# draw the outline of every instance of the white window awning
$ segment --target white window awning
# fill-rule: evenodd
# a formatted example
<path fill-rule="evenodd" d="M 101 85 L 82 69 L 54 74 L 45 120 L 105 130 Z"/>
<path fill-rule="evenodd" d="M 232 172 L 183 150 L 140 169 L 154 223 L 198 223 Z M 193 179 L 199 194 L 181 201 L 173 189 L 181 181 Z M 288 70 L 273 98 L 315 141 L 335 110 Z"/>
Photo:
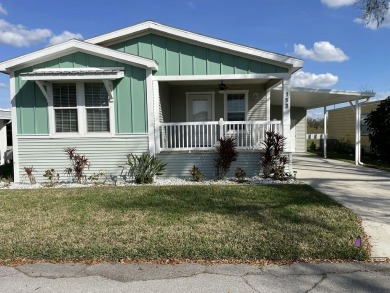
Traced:
<path fill-rule="evenodd" d="M 22 80 L 37 81 L 48 81 L 71 80 L 114 80 L 119 79 L 124 77 L 124 67 L 105 67 L 103 68 L 51 68 L 37 69 L 31 72 L 23 73 L 20 74 Z"/>

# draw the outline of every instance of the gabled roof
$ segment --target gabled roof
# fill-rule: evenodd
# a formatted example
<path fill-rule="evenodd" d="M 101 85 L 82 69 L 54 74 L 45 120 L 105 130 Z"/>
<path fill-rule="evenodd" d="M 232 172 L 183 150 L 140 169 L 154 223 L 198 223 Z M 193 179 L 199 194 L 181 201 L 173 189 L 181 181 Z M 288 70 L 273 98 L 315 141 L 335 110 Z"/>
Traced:
<path fill-rule="evenodd" d="M 0 63 L 0 72 L 8 73 L 16 69 L 30 66 L 57 58 L 67 54 L 78 52 L 82 52 L 108 59 L 114 60 L 120 62 L 145 68 L 150 68 L 154 70 L 158 69 L 157 63 L 153 60 L 136 56 L 130 54 L 107 48 L 86 42 L 77 40 L 70 40 L 65 42 L 55 45 L 27 54 L 5 61 Z"/>
<path fill-rule="evenodd" d="M 292 73 L 303 67 L 303 60 L 289 56 L 266 51 L 251 47 L 241 45 L 227 41 L 195 33 L 172 27 L 151 21 L 146 21 L 141 23 L 92 38 L 86 40 L 86 42 L 103 45 L 118 43 L 129 37 L 136 36 L 143 33 L 152 32 L 162 33 L 168 35 L 184 40 L 197 43 L 210 47 L 218 48 L 251 56 L 252 57 L 268 60 L 284 64 L 292 68 Z"/>

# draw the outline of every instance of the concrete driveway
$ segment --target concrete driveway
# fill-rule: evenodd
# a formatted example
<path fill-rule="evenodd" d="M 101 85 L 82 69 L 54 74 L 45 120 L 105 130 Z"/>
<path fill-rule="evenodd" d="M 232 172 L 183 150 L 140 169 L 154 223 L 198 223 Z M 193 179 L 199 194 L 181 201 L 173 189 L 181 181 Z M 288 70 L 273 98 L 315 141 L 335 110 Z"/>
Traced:
<path fill-rule="evenodd" d="M 362 218 L 363 227 L 370 239 L 370 243 L 372 247 L 371 257 L 376 258 L 390 258 L 390 172 L 382 171 L 335 160 L 325 159 L 309 154 L 295 154 L 293 157 L 293 168 L 297 173 L 297 179 L 309 184 L 318 190 L 326 194 L 352 210 Z"/>

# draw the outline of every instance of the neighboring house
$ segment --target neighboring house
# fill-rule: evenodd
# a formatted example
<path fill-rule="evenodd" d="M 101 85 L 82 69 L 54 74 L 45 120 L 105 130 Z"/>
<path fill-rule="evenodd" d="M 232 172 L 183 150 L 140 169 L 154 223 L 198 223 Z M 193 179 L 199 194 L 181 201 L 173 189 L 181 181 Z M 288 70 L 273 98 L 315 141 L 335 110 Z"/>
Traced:
<path fill-rule="evenodd" d="M 104 171 L 113 176 L 119 175 L 127 154 L 148 152 L 157 156 L 168 164 L 165 176 L 189 176 L 191 167 L 196 164 L 209 177 L 214 175 L 215 144 L 218 138 L 224 136 L 234 136 L 240 153 L 238 161 L 232 166 L 230 176 L 239 165 L 250 175 L 258 174 L 261 155 L 261 142 L 264 138 L 264 132 L 271 129 L 283 134 L 287 138 L 285 151 L 288 155 L 296 151 L 306 151 L 306 109 L 325 106 L 332 103 L 365 98 L 361 93 L 311 89 L 291 89 L 291 75 L 303 67 L 303 60 L 217 39 L 148 21 L 83 41 L 72 40 L 0 63 L 0 71 L 10 75 L 15 173 L 15 181 L 23 180 L 23 166 L 33 166 L 39 179 L 45 170 L 53 168 L 60 173 L 69 163 L 63 151 L 65 147 L 77 147 L 78 152 L 86 155 L 92 163 L 90 172 Z"/>
<path fill-rule="evenodd" d="M 349 143 L 354 146 L 355 142 L 355 126 L 356 116 L 352 107 L 347 107 L 329 110 L 328 115 L 328 139 L 336 139 L 339 141 Z M 370 144 L 368 136 L 369 132 L 367 126 L 364 121 L 368 113 L 369 113 L 373 110 L 375 110 L 381 101 L 374 101 L 372 102 L 364 103 L 361 107 L 361 137 L 360 135 L 361 145 L 362 149 L 366 152 L 370 152 Z"/>
<path fill-rule="evenodd" d="M 9 150 L 12 145 L 12 140 L 9 136 L 10 132 L 10 126 L 9 128 L 11 118 L 11 114 L 9 110 L 0 109 L 0 165 L 4 164 L 8 161 L 12 159 L 12 149 L 11 151 Z"/>

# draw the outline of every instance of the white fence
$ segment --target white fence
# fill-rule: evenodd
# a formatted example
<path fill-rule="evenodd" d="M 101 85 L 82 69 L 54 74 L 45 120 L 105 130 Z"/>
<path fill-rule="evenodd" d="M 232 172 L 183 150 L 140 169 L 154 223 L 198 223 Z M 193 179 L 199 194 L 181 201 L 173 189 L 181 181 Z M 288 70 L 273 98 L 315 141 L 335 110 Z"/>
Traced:
<path fill-rule="evenodd" d="M 306 137 L 306 139 L 324 139 L 324 134 L 307 134 Z"/>
<path fill-rule="evenodd" d="M 273 131 L 281 133 L 282 129 L 280 121 L 225 121 L 221 118 L 219 121 L 201 122 L 192 122 L 160 123 L 160 151 L 199 150 L 203 150 L 214 149 L 219 138 L 226 137 L 231 137 L 235 138 L 236 145 L 238 149 L 258 149 L 262 148 L 261 142 L 264 140 L 266 131 Z"/>

